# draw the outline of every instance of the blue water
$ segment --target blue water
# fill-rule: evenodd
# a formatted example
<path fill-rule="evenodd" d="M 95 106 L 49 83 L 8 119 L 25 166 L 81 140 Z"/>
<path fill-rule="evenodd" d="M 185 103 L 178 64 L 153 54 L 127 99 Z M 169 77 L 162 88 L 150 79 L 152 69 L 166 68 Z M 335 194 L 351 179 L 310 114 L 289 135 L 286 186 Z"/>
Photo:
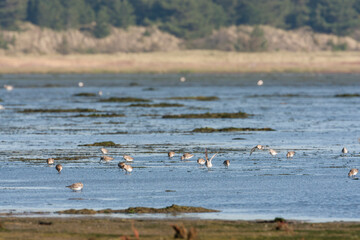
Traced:
<path fill-rule="evenodd" d="M 188 74 L 184 83 L 179 81 L 180 75 L 174 74 L 152 75 L 135 74 L 131 75 L 1 75 L 0 85 L 9 84 L 15 86 L 13 91 L 0 90 L 1 105 L 6 108 L 0 111 L 0 212 L 13 212 L 18 213 L 40 211 L 53 212 L 70 208 L 119 209 L 137 206 L 154 207 L 164 207 L 172 204 L 198 206 L 220 210 L 219 213 L 189 215 L 204 218 L 235 219 L 267 219 L 278 217 L 314 221 L 359 220 L 359 180 L 346 177 L 350 169 L 359 167 L 360 107 L 360 98 L 335 98 L 335 94 L 360 93 L 360 75 L 352 74 L 242 74 L 222 75 Z M 163 119 L 164 114 L 219 112 L 235 112 L 241 111 L 254 115 L 246 119 Z M 78 113 L 23 113 L 19 111 L 30 109 L 59 109 L 90 108 L 106 113 L 123 113 L 126 117 L 102 118 L 77 117 Z M 183 103 L 185 107 L 156 108 L 129 107 L 130 103 L 111 103 L 98 101 L 110 97 L 134 97 L 147 99 L 154 103 Z M 272 128 L 277 131 L 263 132 L 191 133 L 192 129 L 200 127 L 223 128 L 227 127 Z M 114 161 L 107 163 L 98 163 L 101 155 L 100 147 L 79 146 L 100 141 L 112 141 L 122 146 L 109 148 L 109 155 L 115 157 Z M 220 152 L 213 161 L 213 168 L 209 170 L 196 164 L 197 158 L 204 157 L 205 147 L 211 153 Z M 132 164 L 134 171 L 130 174 L 125 174 L 116 166 L 124 154 L 129 154 L 135 158 Z M 259 143 L 279 151 L 278 155 L 274 158 L 266 151 L 256 151 L 249 157 L 250 149 Z M 219 101 L 171 100 L 168 97 L 217 96 Z M 50 157 L 59 158 L 56 162 L 63 165 L 63 172 L 59 175 L 53 166 L 48 167 L 45 160 Z M 79 192 L 74 192 L 64 186 L 83 181 L 84 189 Z M 179 160 L 183 152 L 195 153 L 195 157 L 185 162 Z M 103 91 L 103 96 L 87 97 L 76 97 L 76 93 L 97 93 Z M 294 159 L 286 159 L 287 150 L 296 150 Z M 172 160 L 166 156 L 171 149 L 178 153 Z M 341 156 L 341 150 L 345 145 L 350 151 L 346 156 Z M 228 159 L 232 162 L 227 170 L 221 163 Z M 261 78 L 265 84 L 260 87 L 255 84 Z M 84 82 L 84 88 L 77 87 L 80 81 Z M 67 160 L 72 157 L 81 157 L 77 160 Z"/>

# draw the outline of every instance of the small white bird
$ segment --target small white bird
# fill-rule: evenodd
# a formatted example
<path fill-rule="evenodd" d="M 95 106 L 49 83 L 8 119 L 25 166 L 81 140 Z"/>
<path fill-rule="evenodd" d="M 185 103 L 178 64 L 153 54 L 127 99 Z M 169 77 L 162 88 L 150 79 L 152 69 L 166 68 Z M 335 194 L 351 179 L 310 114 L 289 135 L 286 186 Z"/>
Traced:
<path fill-rule="evenodd" d="M 287 158 L 291 158 L 295 155 L 295 151 L 289 151 L 286 156 Z"/>
<path fill-rule="evenodd" d="M 183 76 L 181 77 L 180 78 L 180 82 L 185 82 L 186 80 L 187 79 Z"/>
<path fill-rule="evenodd" d="M 11 85 L 4 85 L 4 87 L 7 91 L 11 91 L 15 88 Z"/>
<path fill-rule="evenodd" d="M 83 82 L 79 82 L 78 85 L 79 87 L 83 87 L 84 85 L 84 83 Z"/>
<path fill-rule="evenodd" d="M 358 169 L 354 168 L 350 170 L 348 174 L 348 177 L 353 177 L 358 174 Z"/>
<path fill-rule="evenodd" d="M 6 108 L 2 105 L 0 105 L 0 110 L 4 110 Z"/>
<path fill-rule="evenodd" d="M 54 164 L 54 159 L 52 158 L 48 158 L 47 160 L 47 164 L 50 164 L 48 165 Z"/>
<path fill-rule="evenodd" d="M 75 183 L 71 185 L 67 186 L 65 186 L 75 191 L 78 191 L 82 190 L 83 187 L 83 183 L 79 182 L 80 183 Z"/>
<path fill-rule="evenodd" d="M 100 90 L 98 93 L 99 96 L 102 96 L 103 94 L 102 90 L 101 92 Z"/>
<path fill-rule="evenodd" d="M 128 155 L 123 155 L 123 159 L 129 162 L 131 162 L 135 159 L 134 158 Z"/>
<path fill-rule="evenodd" d="M 278 154 L 275 150 L 271 149 L 269 149 L 269 153 L 273 156 L 276 156 Z"/>
<path fill-rule="evenodd" d="M 342 150 L 343 155 L 344 154 L 347 154 L 348 152 L 348 150 L 345 146 Z"/>
<path fill-rule="evenodd" d="M 103 154 L 108 154 L 108 150 L 104 148 L 102 148 L 100 149 Z"/>
<path fill-rule="evenodd" d="M 258 80 L 257 84 L 258 86 L 262 86 L 264 82 L 262 81 L 264 80 Z"/>
<path fill-rule="evenodd" d="M 264 150 L 264 146 L 260 145 L 257 145 L 251 149 L 250 154 L 251 155 L 256 149 L 260 150 Z"/>

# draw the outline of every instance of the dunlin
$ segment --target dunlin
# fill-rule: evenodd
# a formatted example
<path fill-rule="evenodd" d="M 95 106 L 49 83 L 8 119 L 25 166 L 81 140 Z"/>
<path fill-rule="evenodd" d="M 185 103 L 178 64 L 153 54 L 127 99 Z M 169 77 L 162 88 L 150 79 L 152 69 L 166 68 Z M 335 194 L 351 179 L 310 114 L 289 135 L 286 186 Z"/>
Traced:
<path fill-rule="evenodd" d="M 102 148 L 100 149 L 103 154 L 108 154 L 108 150 L 104 148 Z"/>
<path fill-rule="evenodd" d="M 295 155 L 295 151 L 289 151 L 286 156 L 287 158 L 291 158 Z"/>
<path fill-rule="evenodd" d="M 273 156 L 276 156 L 277 154 L 277 152 L 275 150 L 271 149 L 269 149 L 269 153 Z"/>
<path fill-rule="evenodd" d="M 190 159 L 195 155 L 188 153 L 184 153 L 182 157 L 181 155 L 181 160 L 185 160 Z"/>
<path fill-rule="evenodd" d="M 349 177 L 354 177 L 357 173 L 358 175 L 358 169 L 354 168 L 353 168 L 349 171 L 348 176 Z"/>
<path fill-rule="evenodd" d="M 60 172 L 61 174 L 62 169 L 62 165 L 61 164 L 57 164 L 56 167 L 55 167 L 59 174 Z"/>
<path fill-rule="evenodd" d="M 124 169 L 124 166 L 127 164 L 124 162 L 119 162 L 118 165 L 119 168 Z"/>
<path fill-rule="evenodd" d="M 202 158 L 199 158 L 197 161 L 198 164 L 200 165 L 204 165 L 206 161 Z"/>
<path fill-rule="evenodd" d="M 175 152 L 171 151 L 169 152 L 168 153 L 168 157 L 171 158 L 175 156 Z"/>
<path fill-rule="evenodd" d="M 210 161 L 208 158 L 207 149 L 205 149 L 205 156 L 206 160 L 205 164 L 207 168 L 211 168 L 212 166 L 212 162 L 213 158 L 219 153 L 215 153 L 210 159 Z"/>
<path fill-rule="evenodd" d="M 48 165 L 54 164 L 54 159 L 52 158 L 48 158 L 47 160 L 47 164 L 50 164 Z"/>
<path fill-rule="evenodd" d="M 123 159 L 129 162 L 131 162 L 135 159 L 134 158 L 128 155 L 123 155 Z"/>
<path fill-rule="evenodd" d="M 223 165 L 227 168 L 228 168 L 230 164 L 230 160 L 225 160 L 223 163 Z"/>
<path fill-rule="evenodd" d="M 100 158 L 100 162 L 102 160 L 106 162 L 108 162 L 114 159 L 113 157 L 107 156 L 103 156 Z"/>
<path fill-rule="evenodd" d="M 127 173 L 131 173 L 133 170 L 132 166 L 125 164 L 123 168 L 126 172 Z"/>
<path fill-rule="evenodd" d="M 250 156 L 256 149 L 260 150 L 264 150 L 264 146 L 260 145 L 256 145 L 258 146 L 253 147 L 250 152 Z"/>
<path fill-rule="evenodd" d="M 75 183 L 71 185 L 67 186 L 65 186 L 75 191 L 78 191 L 82 189 L 83 187 L 83 183 L 79 182 L 80 183 Z"/>
<path fill-rule="evenodd" d="M 345 146 L 342 150 L 343 155 L 344 154 L 347 154 L 348 152 L 348 150 Z"/>

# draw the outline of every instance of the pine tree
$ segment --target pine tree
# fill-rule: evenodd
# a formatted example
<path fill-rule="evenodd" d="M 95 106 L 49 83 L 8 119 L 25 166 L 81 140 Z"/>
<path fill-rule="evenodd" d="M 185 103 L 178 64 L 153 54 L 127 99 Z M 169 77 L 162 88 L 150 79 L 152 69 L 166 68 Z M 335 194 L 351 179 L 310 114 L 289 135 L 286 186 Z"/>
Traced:
<path fill-rule="evenodd" d="M 6 29 L 16 29 L 17 27 L 17 23 L 25 18 L 26 6 L 26 1 L 22 0 L 0 0 L 0 27 Z"/>
<path fill-rule="evenodd" d="M 93 32 L 94 36 L 98 38 L 103 38 L 109 35 L 110 33 L 110 27 L 108 23 L 109 19 L 108 12 L 106 7 L 101 7 L 98 13 L 97 12 L 96 24 L 95 28 Z"/>

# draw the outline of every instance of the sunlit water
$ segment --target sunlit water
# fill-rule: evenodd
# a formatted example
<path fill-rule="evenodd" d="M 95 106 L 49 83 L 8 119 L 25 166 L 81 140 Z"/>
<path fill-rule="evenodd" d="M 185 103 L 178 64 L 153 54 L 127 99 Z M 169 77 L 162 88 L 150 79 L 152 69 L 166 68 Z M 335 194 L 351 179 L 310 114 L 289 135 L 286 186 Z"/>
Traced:
<path fill-rule="evenodd" d="M 349 220 L 359 220 L 359 182 L 346 176 L 352 167 L 359 167 L 360 107 L 360 98 L 336 98 L 335 94 L 360 93 L 360 75 L 270 74 L 226 75 L 186 75 L 187 82 L 179 82 L 181 75 L 1 75 L 0 86 L 7 84 L 14 85 L 14 91 L 0 90 L 4 110 L 0 110 L 0 212 L 23 212 L 44 211 L 53 212 L 70 208 L 119 209 L 138 206 L 153 207 L 164 207 L 173 204 L 203 207 L 220 210 L 220 213 L 184 215 L 206 218 L 235 219 L 267 219 L 278 217 L 316 221 Z M 162 115 L 169 114 L 242 111 L 254 115 L 246 119 L 163 119 Z M 90 108 L 106 113 L 123 113 L 126 117 L 75 117 L 80 113 L 22 113 L 18 111 L 31 108 L 38 109 L 61 109 Z M 147 99 L 154 103 L 180 103 L 185 107 L 156 108 L 129 107 L 130 103 L 110 103 L 98 101 L 110 97 L 134 97 Z M 272 128 L 277 131 L 263 132 L 191 133 L 192 129 L 200 127 L 223 128 L 227 127 Z M 101 154 L 100 147 L 86 147 L 81 145 L 103 141 L 113 141 L 122 147 L 107 148 L 115 160 L 108 163 L 99 163 Z M 213 161 L 213 168 L 209 170 L 196 164 L 196 159 L 203 156 L 206 147 L 211 154 L 220 151 Z M 135 158 L 133 163 L 134 171 L 127 175 L 116 166 L 124 154 L 129 154 Z M 274 158 L 266 151 L 256 151 L 249 157 L 250 149 L 258 144 L 267 145 L 280 153 Z M 219 101 L 171 100 L 168 97 L 217 96 Z M 63 165 L 63 172 L 59 175 L 53 166 L 48 167 L 45 160 L 50 157 L 61 159 L 55 162 Z M 79 192 L 74 192 L 64 186 L 83 181 L 84 189 Z M 180 155 L 185 152 L 195 153 L 195 157 L 187 161 L 180 161 Z M 87 97 L 76 97 L 76 93 L 97 93 L 103 91 L 103 96 Z M 286 159 L 287 150 L 296 150 L 294 159 Z M 172 160 L 166 156 L 171 149 L 178 153 Z M 228 158 L 232 162 L 227 170 L 221 163 Z M 345 145 L 350 151 L 346 156 L 341 156 L 341 150 Z M 261 78 L 265 84 L 260 87 L 255 84 Z M 65 159 L 79 156 L 78 161 Z M 78 88 L 79 81 L 84 82 L 84 87 Z"/>

